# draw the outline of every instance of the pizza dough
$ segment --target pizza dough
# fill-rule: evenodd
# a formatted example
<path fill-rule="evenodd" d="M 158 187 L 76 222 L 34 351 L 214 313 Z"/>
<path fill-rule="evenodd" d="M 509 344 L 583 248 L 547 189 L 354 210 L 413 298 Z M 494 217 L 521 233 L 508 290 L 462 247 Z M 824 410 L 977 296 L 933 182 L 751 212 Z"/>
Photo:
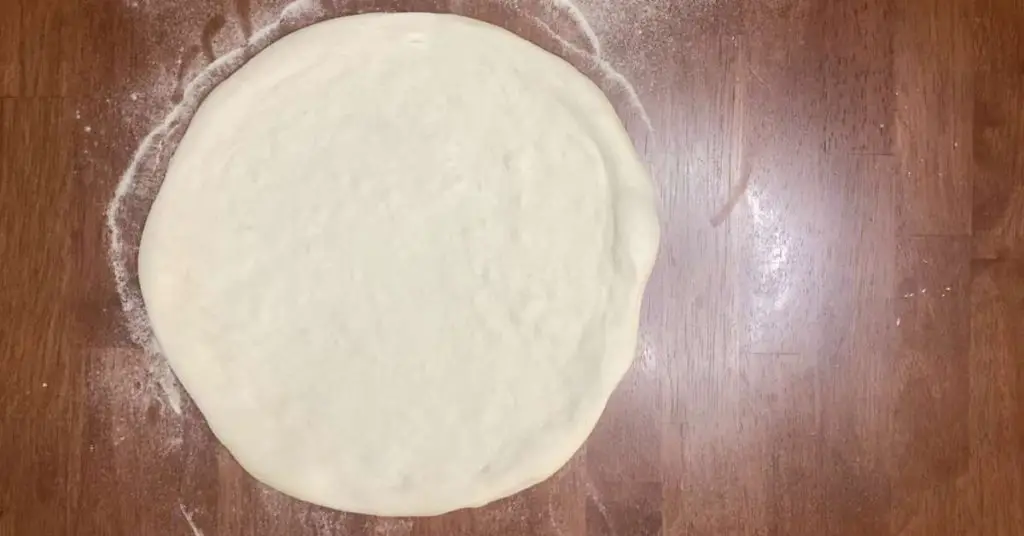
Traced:
<path fill-rule="evenodd" d="M 500 28 L 456 16 L 421 14 L 358 15 L 320 23 L 290 35 L 262 52 L 217 88 L 200 107 L 175 154 L 144 229 L 139 260 L 140 283 L 155 334 L 174 371 L 224 445 L 253 476 L 291 496 L 336 509 L 380 515 L 429 515 L 479 505 L 513 494 L 555 473 L 583 443 L 634 357 L 642 291 L 656 255 L 658 228 L 651 183 L 614 111 L 599 88 L 565 61 Z"/>

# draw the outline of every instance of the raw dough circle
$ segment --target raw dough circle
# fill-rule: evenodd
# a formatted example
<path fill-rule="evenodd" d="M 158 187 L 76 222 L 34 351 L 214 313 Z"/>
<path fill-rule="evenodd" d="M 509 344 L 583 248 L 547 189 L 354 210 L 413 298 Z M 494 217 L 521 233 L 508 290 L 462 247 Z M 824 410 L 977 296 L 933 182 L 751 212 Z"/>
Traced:
<path fill-rule="evenodd" d="M 381 515 L 428 515 L 479 505 L 513 494 L 553 474 L 581 446 L 634 357 L 642 291 L 657 252 L 658 228 L 651 183 L 615 113 L 600 89 L 565 61 L 500 28 L 454 15 L 414 14 L 359 15 L 322 22 L 290 35 L 263 51 L 213 91 L 200 107 L 174 155 L 144 230 L 139 257 L 140 283 L 155 334 L 174 371 L 224 445 L 254 477 L 290 495 L 335 509 Z"/>

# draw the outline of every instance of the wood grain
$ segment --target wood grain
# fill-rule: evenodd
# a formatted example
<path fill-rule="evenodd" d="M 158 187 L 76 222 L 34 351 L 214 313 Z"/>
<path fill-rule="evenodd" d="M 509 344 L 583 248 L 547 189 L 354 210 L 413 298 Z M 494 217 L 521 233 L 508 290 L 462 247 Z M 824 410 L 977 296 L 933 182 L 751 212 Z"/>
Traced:
<path fill-rule="evenodd" d="M 647 293 L 638 358 L 585 447 L 552 480 L 491 506 L 429 519 L 380 519 L 334 512 L 292 500 L 252 480 L 216 441 L 191 403 L 180 417 L 162 403 L 145 356 L 128 340 L 104 249 L 104 206 L 139 141 L 171 105 L 176 86 L 266 24 L 287 0 L 6 0 L 0 3 L 0 536 L 66 535 L 625 536 L 1021 535 L 1024 526 L 1024 1 L 880 0 L 654 1 L 641 4 L 578 0 L 602 47 L 602 57 L 633 83 L 654 124 L 647 131 L 616 87 L 586 60 L 596 49 L 570 12 L 539 1 L 503 2 L 323 0 L 325 16 L 386 9 L 457 11 L 505 26 L 572 60 L 606 89 L 627 122 L 658 185 L 664 233 L 661 255 Z M 536 22 L 540 19 L 577 50 L 564 47 Z"/>

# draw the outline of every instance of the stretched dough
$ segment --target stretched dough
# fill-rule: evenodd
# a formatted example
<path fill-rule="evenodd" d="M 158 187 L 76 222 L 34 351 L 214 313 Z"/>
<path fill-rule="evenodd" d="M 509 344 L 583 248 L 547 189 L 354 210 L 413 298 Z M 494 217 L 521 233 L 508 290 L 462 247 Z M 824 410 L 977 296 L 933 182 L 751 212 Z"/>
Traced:
<path fill-rule="evenodd" d="M 417 14 L 359 15 L 323 22 L 289 35 L 262 52 L 212 92 L 199 109 L 175 153 L 144 230 L 139 258 L 140 280 L 149 317 L 168 360 L 218 438 L 253 476 L 287 494 L 335 509 L 381 515 L 430 515 L 480 505 L 513 494 L 553 474 L 583 443 L 634 357 L 642 291 L 657 252 L 658 228 L 651 183 L 610 103 L 593 83 L 561 59 L 499 28 L 453 15 Z"/>

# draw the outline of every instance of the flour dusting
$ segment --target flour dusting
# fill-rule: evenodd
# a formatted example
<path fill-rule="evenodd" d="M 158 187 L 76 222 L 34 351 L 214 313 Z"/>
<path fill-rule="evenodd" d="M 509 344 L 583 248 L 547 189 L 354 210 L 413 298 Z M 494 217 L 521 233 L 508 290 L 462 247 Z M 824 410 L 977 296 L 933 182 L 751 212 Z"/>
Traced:
<path fill-rule="evenodd" d="M 309 510 L 316 507 L 308 506 L 309 509 L 302 511 L 299 515 L 300 520 L 304 526 L 315 530 L 314 534 L 326 536 L 336 534 L 339 536 L 346 536 L 342 533 L 338 533 L 335 529 L 345 521 L 347 514 L 319 509 L 313 510 Z M 295 501 L 283 495 L 279 502 L 282 506 L 286 503 L 291 504 Z"/>
<path fill-rule="evenodd" d="M 179 509 L 182 515 L 188 524 L 194 536 L 204 536 L 204 534 L 197 526 L 193 520 L 192 515 L 188 513 L 183 504 L 179 504 Z"/>
<path fill-rule="evenodd" d="M 546 23 L 538 19 L 534 19 L 539 26 L 544 30 L 549 37 L 557 41 L 566 51 L 583 57 L 604 74 L 608 81 L 616 85 L 632 107 L 636 110 L 644 124 L 649 131 L 653 130 L 651 120 L 634 87 L 624 76 L 613 68 L 608 62 L 597 55 L 590 55 L 558 34 Z"/>
<path fill-rule="evenodd" d="M 104 413 L 109 426 L 108 435 L 115 447 L 130 438 L 136 431 L 140 423 L 146 422 L 152 404 L 162 400 L 159 385 L 153 381 L 152 368 L 137 358 L 137 352 L 129 349 L 112 349 L 108 350 L 97 350 L 91 361 L 99 365 L 93 369 L 88 379 L 93 405 Z M 159 417 L 149 429 L 148 439 L 152 440 L 160 452 L 166 453 L 181 447 L 183 439 L 182 419 L 176 415 L 170 419 L 164 415 Z M 174 411 L 171 407 L 164 405 L 165 410 Z"/>
<path fill-rule="evenodd" d="M 373 527 L 370 536 L 408 536 L 412 533 L 413 527 L 413 522 L 405 519 L 384 519 L 378 518 L 373 521 Z"/>
<path fill-rule="evenodd" d="M 586 495 L 589 499 L 597 508 L 603 519 L 606 526 L 611 527 L 612 525 L 611 518 L 606 505 L 602 499 L 592 479 L 588 470 L 584 467 L 581 473 L 581 480 L 584 485 L 584 490 Z"/>
<path fill-rule="evenodd" d="M 594 51 L 594 55 L 600 57 L 602 54 L 601 43 L 596 34 L 593 28 L 578 6 L 570 0 L 549 0 L 552 5 L 565 11 L 580 28 L 586 37 L 590 45 Z"/>

